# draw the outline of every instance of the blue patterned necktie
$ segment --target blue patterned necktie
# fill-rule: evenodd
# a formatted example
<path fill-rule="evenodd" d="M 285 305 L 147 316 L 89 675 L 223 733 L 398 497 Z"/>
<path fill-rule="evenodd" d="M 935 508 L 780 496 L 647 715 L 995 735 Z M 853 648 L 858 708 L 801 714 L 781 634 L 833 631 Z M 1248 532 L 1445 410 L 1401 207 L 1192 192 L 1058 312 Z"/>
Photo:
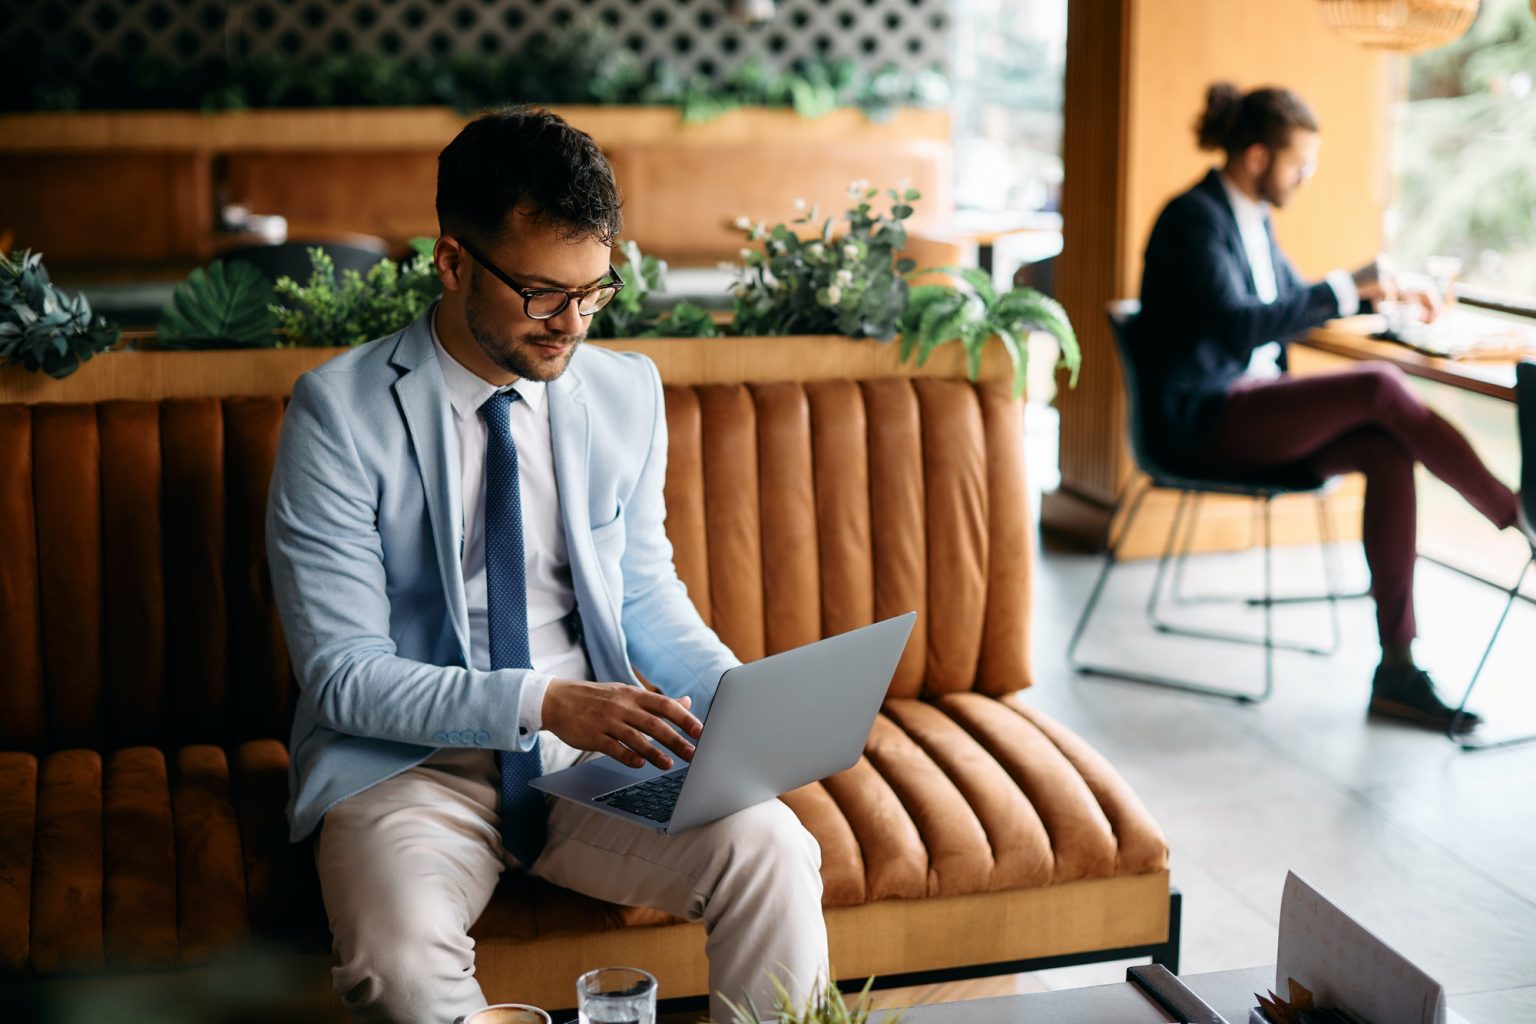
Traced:
<path fill-rule="evenodd" d="M 514 389 L 493 394 L 480 408 L 489 429 L 485 467 L 485 538 L 488 628 L 491 669 L 531 668 L 523 537 L 517 452 L 510 428 L 510 407 L 520 397 Z M 547 812 L 542 794 L 527 784 L 542 773 L 538 737 L 529 751 L 497 751 L 501 780 L 500 809 L 503 844 L 525 869 L 532 866 L 546 842 Z"/>

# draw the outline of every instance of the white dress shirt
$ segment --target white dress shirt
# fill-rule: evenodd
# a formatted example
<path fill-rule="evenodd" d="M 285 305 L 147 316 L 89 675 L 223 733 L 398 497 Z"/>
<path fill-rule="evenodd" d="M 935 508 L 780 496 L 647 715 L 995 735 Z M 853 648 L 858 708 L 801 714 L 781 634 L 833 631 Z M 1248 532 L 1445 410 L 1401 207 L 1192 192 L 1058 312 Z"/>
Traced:
<path fill-rule="evenodd" d="M 1263 304 L 1273 303 L 1278 296 L 1278 281 L 1272 257 L 1271 239 L 1267 225 L 1269 204 L 1252 198 L 1239 189 L 1223 171 L 1219 177 L 1233 210 L 1252 275 L 1256 295 Z M 1339 306 L 1339 316 L 1353 316 L 1359 309 L 1358 291 L 1349 272 L 1342 269 L 1329 271 L 1324 280 L 1333 291 Z M 1281 373 L 1278 363 L 1281 347 L 1278 341 L 1271 341 L 1253 350 L 1246 374 L 1250 377 L 1275 377 Z"/>
<path fill-rule="evenodd" d="M 585 652 L 566 624 L 576 605 L 554 467 L 546 384 L 521 379 L 511 386 L 520 396 L 508 410 L 512 439 L 517 449 L 530 649 L 533 670 L 525 676 L 518 707 L 519 732 L 528 737 L 538 732 L 545 773 L 574 764 L 581 753 L 541 728 L 543 699 L 552 678 L 587 680 L 593 675 Z M 471 668 L 490 671 L 485 552 L 485 492 L 484 469 L 489 427 L 478 409 L 493 393 L 502 390 L 467 369 L 446 351 L 436 330 L 434 313 L 431 331 L 454 415 L 464 513 L 461 563 L 469 619 Z"/>

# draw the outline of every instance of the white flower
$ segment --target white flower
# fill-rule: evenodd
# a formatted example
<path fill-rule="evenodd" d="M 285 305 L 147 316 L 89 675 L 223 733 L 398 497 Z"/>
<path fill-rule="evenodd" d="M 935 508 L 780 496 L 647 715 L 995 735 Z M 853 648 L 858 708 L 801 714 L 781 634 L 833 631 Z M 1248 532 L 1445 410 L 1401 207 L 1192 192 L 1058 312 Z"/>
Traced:
<path fill-rule="evenodd" d="M 819 242 L 813 242 L 806 247 L 806 252 L 807 256 L 817 259 L 821 258 L 825 252 L 824 246 Z"/>
<path fill-rule="evenodd" d="M 836 305 L 840 302 L 841 296 L 841 290 L 835 283 L 826 289 L 826 299 L 828 305 Z"/>
<path fill-rule="evenodd" d="M 750 260 L 754 254 L 754 250 L 748 247 L 743 247 L 739 249 L 739 257 L 743 260 Z"/>
<path fill-rule="evenodd" d="M 848 187 L 848 194 L 850 198 L 859 198 L 869 187 L 869 180 L 861 178 L 851 182 Z"/>
<path fill-rule="evenodd" d="M 763 237 L 766 233 L 766 228 L 764 222 L 757 222 L 750 228 L 749 237 L 755 240 Z"/>
<path fill-rule="evenodd" d="M 852 272 L 846 269 L 839 269 L 835 275 L 835 284 L 845 286 L 850 285 L 853 281 L 853 276 Z"/>
<path fill-rule="evenodd" d="M 858 258 L 859 254 L 858 246 L 852 243 L 849 243 L 842 246 L 841 253 L 844 259 L 853 260 Z"/>
<path fill-rule="evenodd" d="M 773 239 L 768 242 L 768 248 L 771 253 L 781 253 L 785 251 L 786 246 L 784 242 L 777 239 Z"/>
<path fill-rule="evenodd" d="M 807 209 L 807 200 L 798 197 L 793 200 L 793 208 L 798 211 L 803 211 Z"/>
<path fill-rule="evenodd" d="M 745 231 L 750 229 L 752 222 L 746 215 L 736 216 L 733 222 L 734 227 L 739 230 Z"/>

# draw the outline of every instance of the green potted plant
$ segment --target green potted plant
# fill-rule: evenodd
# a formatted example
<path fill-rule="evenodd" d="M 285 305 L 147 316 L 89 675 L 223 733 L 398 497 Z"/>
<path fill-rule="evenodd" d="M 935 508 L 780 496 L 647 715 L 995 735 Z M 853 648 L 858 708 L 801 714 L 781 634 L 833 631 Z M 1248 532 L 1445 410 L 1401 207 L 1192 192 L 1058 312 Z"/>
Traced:
<path fill-rule="evenodd" d="M 841 1024 L 867 1024 L 874 1010 L 871 992 L 875 978 L 871 975 L 850 1007 L 836 983 L 829 980 L 815 984 L 803 1003 L 797 1004 L 779 978 L 770 973 L 768 977 L 774 989 L 773 1011 L 765 1016 L 749 1000 L 745 1006 L 735 1003 L 721 994 L 720 998 L 732 1012 L 732 1024 Z M 884 1024 L 898 1024 L 904 1012 L 896 1011 L 884 1017 Z"/>
<path fill-rule="evenodd" d="M 350 269 L 337 276 L 333 261 L 319 248 L 310 249 L 312 269 L 309 281 L 302 285 L 287 276 L 280 278 L 272 290 L 280 302 L 270 307 L 278 321 L 285 346 L 354 346 L 401 329 L 419 317 L 441 293 L 441 281 L 432 260 L 433 239 L 417 238 L 411 242 L 415 254 L 402 265 L 386 258 L 363 274 Z"/>
<path fill-rule="evenodd" d="M 230 261 L 217 260 L 208 266 L 194 269 L 187 280 L 177 287 L 170 303 L 162 312 L 156 331 L 158 346 L 170 350 L 276 347 L 278 319 L 271 307 L 273 288 L 266 276 L 253 264 L 238 259 Z"/>
<path fill-rule="evenodd" d="M 67 377 L 93 356 L 110 348 L 120 336 L 120 329 L 94 313 L 84 295 L 72 295 L 56 289 L 42 263 L 42 254 L 24 250 L 18 253 L 0 253 L 0 365 L 18 365 L 31 372 L 41 371 L 55 378 Z"/>
<path fill-rule="evenodd" d="M 731 331 L 738 334 L 839 334 L 887 341 L 901 335 L 901 359 L 923 365 L 937 346 L 956 340 L 965 348 L 968 376 L 979 377 L 984 346 L 994 337 L 1005 349 L 1014 367 L 1014 392 L 1021 395 L 1027 382 L 1028 334 L 1040 329 L 1054 336 L 1073 384 L 1081 361 L 1080 349 L 1066 313 L 1057 302 L 1032 289 L 1018 287 L 999 293 L 985 273 L 973 268 L 942 267 L 917 270 L 912 261 L 898 257 L 908 240 L 905 224 L 920 196 L 914 189 L 887 189 L 888 210 L 877 210 L 873 203 L 881 191 L 859 180 L 849 185 L 851 207 L 840 221 L 822 218 L 813 206 L 788 223 L 768 227 L 739 218 L 735 226 L 761 248 L 743 247 L 734 290 L 736 301 Z M 913 278 L 928 279 L 937 273 L 949 277 L 948 282 L 912 284 Z"/>
<path fill-rule="evenodd" d="M 1014 393 L 1021 394 L 1028 380 L 1028 334 L 1033 330 L 1042 330 L 1054 337 L 1060 349 L 1059 366 L 1069 370 L 1069 384 L 1075 386 L 1081 362 L 1081 350 L 1064 309 L 1054 300 L 1033 289 L 1018 287 L 999 293 L 987 273 L 975 268 L 941 267 L 922 272 L 952 274 L 954 285 L 922 284 L 911 288 L 908 304 L 900 319 L 902 361 L 914 359 L 922 366 L 936 347 L 950 341 L 959 341 L 965 351 L 969 376 L 974 379 L 980 374 L 983 348 L 991 338 L 997 338 L 1007 354 L 1014 369 Z"/>

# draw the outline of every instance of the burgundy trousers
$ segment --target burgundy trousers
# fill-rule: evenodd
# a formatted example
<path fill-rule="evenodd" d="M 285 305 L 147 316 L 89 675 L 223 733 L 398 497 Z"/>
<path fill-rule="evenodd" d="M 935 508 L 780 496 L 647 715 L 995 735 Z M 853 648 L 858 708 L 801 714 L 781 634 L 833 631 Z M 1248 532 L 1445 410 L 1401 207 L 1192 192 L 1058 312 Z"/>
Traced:
<path fill-rule="evenodd" d="M 1426 406 L 1408 386 L 1401 371 L 1386 363 L 1363 363 L 1346 371 L 1296 378 L 1243 381 L 1234 386 L 1203 462 L 1214 470 L 1268 467 L 1301 462 L 1323 477 L 1360 471 L 1366 479 L 1363 519 L 1363 540 L 1382 645 L 1405 645 L 1417 635 L 1413 603 L 1413 579 L 1416 556 L 1416 501 L 1414 468 L 1417 461 L 1450 486 L 1496 526 L 1504 529 L 1516 521 L 1516 496 L 1490 473 L 1464 437 L 1449 423 Z"/>

